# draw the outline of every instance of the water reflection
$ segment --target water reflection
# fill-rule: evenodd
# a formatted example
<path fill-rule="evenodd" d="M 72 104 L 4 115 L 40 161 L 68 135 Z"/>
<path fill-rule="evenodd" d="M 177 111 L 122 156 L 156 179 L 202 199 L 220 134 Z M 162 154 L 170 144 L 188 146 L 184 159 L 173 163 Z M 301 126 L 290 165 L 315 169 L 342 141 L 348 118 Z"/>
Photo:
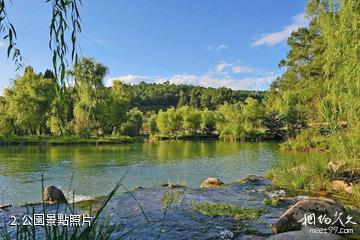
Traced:
<path fill-rule="evenodd" d="M 278 160 L 289 156 L 278 151 L 277 143 L 234 143 L 215 141 L 171 141 L 169 142 L 161 142 L 123 145 L 97 146 L 0 146 L 0 204 L 12 202 L 18 204 L 30 201 L 39 200 L 41 195 L 41 173 L 46 177 L 46 184 L 53 184 L 59 186 L 63 189 L 69 189 L 72 174 L 74 178 L 71 188 L 75 190 L 76 195 L 93 197 L 106 194 L 122 176 L 128 167 L 132 167 L 124 183 L 130 188 L 138 186 L 149 186 L 170 181 L 185 184 L 191 187 L 196 187 L 203 178 L 210 176 L 220 177 L 226 182 L 230 182 L 251 174 L 263 174 Z"/>

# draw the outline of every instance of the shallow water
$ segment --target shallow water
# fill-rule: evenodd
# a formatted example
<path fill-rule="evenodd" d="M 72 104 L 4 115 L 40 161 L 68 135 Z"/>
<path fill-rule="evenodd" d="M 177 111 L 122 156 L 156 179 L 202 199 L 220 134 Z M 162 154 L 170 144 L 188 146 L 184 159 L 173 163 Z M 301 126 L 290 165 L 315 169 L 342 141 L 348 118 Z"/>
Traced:
<path fill-rule="evenodd" d="M 9 203 L 18 204 L 34 201 L 41 201 L 41 175 L 44 174 L 45 185 L 54 185 L 60 187 L 66 194 L 71 195 L 70 190 L 75 190 L 76 201 L 107 194 L 129 168 L 124 184 L 130 189 L 139 186 L 151 186 L 167 182 L 183 184 L 192 187 L 198 187 L 202 179 L 211 176 L 221 178 L 224 182 L 229 183 L 252 174 L 263 175 L 277 162 L 293 157 L 303 157 L 289 153 L 280 152 L 277 143 L 249 143 L 210 141 L 163 141 L 165 142 L 142 143 L 123 145 L 89 146 L 0 146 L 0 205 Z"/>

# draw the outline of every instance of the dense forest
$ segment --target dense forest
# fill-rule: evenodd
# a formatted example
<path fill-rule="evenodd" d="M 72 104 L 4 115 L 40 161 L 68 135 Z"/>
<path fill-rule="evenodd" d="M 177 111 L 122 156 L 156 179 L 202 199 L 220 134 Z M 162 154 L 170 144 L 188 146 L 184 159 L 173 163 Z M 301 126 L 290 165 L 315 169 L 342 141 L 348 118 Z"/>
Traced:
<path fill-rule="evenodd" d="M 5 136 L 42 136 L 46 135 L 61 136 L 76 135 L 82 138 L 112 136 L 134 136 L 142 134 L 148 134 L 155 136 L 178 138 L 185 136 L 208 136 L 231 140 L 271 138 L 281 138 L 283 134 L 283 126 L 291 129 L 294 124 L 273 114 L 266 114 L 263 102 L 264 92 L 246 91 L 239 91 L 223 88 L 217 89 L 186 85 L 177 85 L 166 82 L 162 84 L 149 84 L 129 85 L 115 80 L 110 87 L 104 86 L 104 78 L 107 72 L 107 67 L 91 58 L 84 58 L 68 72 L 68 86 L 60 93 L 53 72 L 47 69 L 44 74 L 36 73 L 32 67 L 25 68 L 24 74 L 13 81 L 13 85 L 5 90 L 0 102 L 0 135 Z"/>
<path fill-rule="evenodd" d="M 231 104 L 245 101 L 246 98 L 250 96 L 258 100 L 262 99 L 265 92 L 240 90 L 234 90 L 227 88 L 206 88 L 198 86 L 188 85 L 177 85 L 166 82 L 159 84 L 154 83 L 150 84 L 143 82 L 137 85 L 127 85 L 131 97 L 130 100 L 130 106 L 140 108 L 143 112 L 152 111 L 165 110 L 170 107 L 174 107 L 189 106 L 195 108 L 206 108 L 214 110 L 220 105 L 226 102 Z"/>

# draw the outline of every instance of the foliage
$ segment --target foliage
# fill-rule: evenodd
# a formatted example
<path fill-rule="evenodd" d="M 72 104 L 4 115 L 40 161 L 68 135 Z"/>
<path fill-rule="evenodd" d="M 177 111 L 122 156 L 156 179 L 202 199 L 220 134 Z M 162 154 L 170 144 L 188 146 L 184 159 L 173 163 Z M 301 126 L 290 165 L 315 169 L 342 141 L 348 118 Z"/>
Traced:
<path fill-rule="evenodd" d="M 144 132 L 151 135 L 155 135 L 158 130 L 157 124 L 156 121 L 157 116 L 156 115 L 154 112 L 147 112 L 144 117 L 145 118 L 144 123 Z"/>
<path fill-rule="evenodd" d="M 234 141 L 232 140 L 256 139 L 261 136 L 262 128 L 261 130 L 264 113 L 264 106 L 255 99 L 248 97 L 244 103 L 230 104 L 225 104 L 219 107 L 217 117 L 217 130 L 220 134 L 221 139 Z"/>
<path fill-rule="evenodd" d="M 263 124 L 266 129 L 265 135 L 266 133 L 267 138 L 272 139 L 283 139 L 283 138 L 285 134 L 284 127 L 285 125 L 284 118 L 276 112 L 270 112 L 264 116 Z"/>
<path fill-rule="evenodd" d="M 208 216 L 215 217 L 229 217 L 238 220 L 254 219 L 258 219 L 263 214 L 267 213 L 267 210 L 263 209 L 250 208 L 246 208 L 241 206 L 231 204 L 221 203 L 216 203 L 204 202 L 202 203 L 192 202 L 192 209 L 201 213 Z"/>
<path fill-rule="evenodd" d="M 360 117 L 360 56 L 359 52 L 360 44 L 358 40 L 360 36 L 360 2 L 356 0 L 310 0 L 307 7 L 307 14 L 311 20 L 309 27 L 301 29 L 293 33 L 288 42 L 290 49 L 286 60 L 282 61 L 281 65 L 286 67 L 286 72 L 281 78 L 274 82 L 266 97 L 268 106 L 279 112 L 285 119 L 288 130 L 293 129 L 291 138 L 283 144 L 284 148 L 299 150 L 308 150 L 317 149 L 327 151 L 326 160 L 322 160 L 317 157 L 311 157 L 304 162 L 288 161 L 282 166 L 276 167 L 272 174 L 273 179 L 281 185 L 298 189 L 329 190 L 327 185 L 333 180 L 334 176 L 327 173 L 327 164 L 330 160 L 337 161 L 341 160 L 351 169 L 359 169 Z M 290 169 L 299 169 L 300 165 L 304 170 L 300 173 Z M 352 179 L 352 184 L 356 184 L 360 179 Z M 358 199 L 356 192 L 352 197 Z"/>
<path fill-rule="evenodd" d="M 261 100 L 264 94 L 263 92 L 240 90 L 234 90 L 226 88 L 206 88 L 198 86 L 180 84 L 178 85 L 167 82 L 157 84 L 141 82 L 139 85 L 125 85 L 128 89 L 131 96 L 130 101 L 131 106 L 140 108 L 143 112 L 150 111 L 158 112 L 160 110 L 166 110 L 171 107 L 177 108 L 176 107 L 188 106 L 195 108 L 214 110 L 220 105 L 224 104 L 225 102 L 232 103 L 243 102 L 246 98 L 250 96 L 256 99 Z"/>
<path fill-rule="evenodd" d="M 81 18 L 79 12 L 78 4 L 81 4 L 81 0 L 70 0 L 66 1 L 52 0 L 46 0 L 45 3 L 50 3 L 52 14 L 51 22 L 49 27 L 50 31 L 49 33 L 50 37 L 49 43 L 49 47 L 53 54 L 52 58 L 53 68 L 55 73 L 54 77 L 58 81 L 59 87 L 56 92 L 60 97 L 65 87 L 65 75 L 67 60 L 66 58 L 68 50 L 68 39 L 71 43 L 71 58 L 76 64 L 78 59 L 77 52 L 77 36 L 81 31 Z M 6 7 L 7 5 L 6 0 L 0 0 L 0 34 L 5 33 L 4 39 L 8 39 L 7 57 L 9 58 L 12 54 L 12 59 L 17 67 L 17 69 L 23 67 L 23 57 L 16 43 L 17 35 L 15 28 L 8 14 Z M 70 37 L 66 35 L 67 31 L 71 28 L 71 32 Z M 70 20 L 71 24 L 68 24 Z"/>
<path fill-rule="evenodd" d="M 13 132 L 19 134 L 42 134 L 47 133 L 46 123 L 48 118 L 48 113 L 55 94 L 54 91 L 54 83 L 53 79 L 47 79 L 42 76 L 42 74 L 36 74 L 31 67 L 27 67 L 24 72 L 24 76 L 19 78 L 14 81 L 14 85 L 12 89 L 7 89 L 5 90 L 6 114 L 8 118 L 12 119 L 14 126 Z"/>
<path fill-rule="evenodd" d="M 127 118 L 126 116 L 127 121 L 121 125 L 121 133 L 128 136 L 135 136 L 140 135 L 142 129 L 143 121 L 143 115 L 141 111 L 137 108 L 132 108 L 127 114 Z"/>
<path fill-rule="evenodd" d="M 203 133 L 207 134 L 211 134 L 215 131 L 216 127 L 216 113 L 205 108 L 201 113 L 201 129 Z"/>
<path fill-rule="evenodd" d="M 12 134 L 13 134 L 13 128 L 14 130 L 13 123 L 13 122 L 7 111 L 7 105 L 6 100 L 5 98 L 0 96 L 0 136 L 8 136 Z"/>
<path fill-rule="evenodd" d="M 74 107 L 74 125 L 75 133 L 82 137 L 90 137 L 93 132 L 97 136 L 102 136 L 105 130 L 103 127 L 105 119 L 103 113 L 105 113 L 107 104 L 106 103 L 107 92 L 102 82 L 107 72 L 107 68 L 103 65 L 95 62 L 94 60 L 87 58 L 82 58 L 80 63 L 75 65 L 71 73 L 74 77 L 75 81 L 75 88 L 77 100 Z"/>
<path fill-rule="evenodd" d="M 163 211 L 167 211 L 170 207 L 170 206 L 176 202 L 180 202 L 179 203 L 184 199 L 184 192 L 182 191 L 167 191 L 161 198 L 160 200 L 162 204 L 162 209 Z"/>
<path fill-rule="evenodd" d="M 15 28 L 9 17 L 7 13 L 7 9 L 6 8 L 7 4 L 4 0 L 0 0 L 0 34 L 4 33 L 5 34 L 4 39 L 8 40 L 7 56 L 9 59 L 12 55 L 12 59 L 17 67 L 17 70 L 22 67 L 23 67 L 23 58 L 20 49 L 18 48 L 16 43 L 17 35 Z"/>

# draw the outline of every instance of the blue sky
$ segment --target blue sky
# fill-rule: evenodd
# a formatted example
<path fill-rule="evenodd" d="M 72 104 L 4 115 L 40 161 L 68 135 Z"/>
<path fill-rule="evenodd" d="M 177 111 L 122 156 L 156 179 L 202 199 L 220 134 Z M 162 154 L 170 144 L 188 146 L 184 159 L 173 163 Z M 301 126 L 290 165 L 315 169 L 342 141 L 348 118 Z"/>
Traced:
<path fill-rule="evenodd" d="M 83 30 L 79 38 L 82 56 L 90 56 L 109 67 L 109 73 L 104 82 L 109 86 L 114 78 L 133 84 L 141 81 L 152 82 L 161 82 L 165 81 L 215 87 L 225 86 L 235 89 L 251 89 L 264 90 L 283 70 L 278 67 L 278 62 L 285 57 L 288 50 L 286 40 L 292 31 L 307 24 L 303 14 L 306 1 L 302 0 L 195 0 L 109 0 L 105 1 L 83 0 L 81 11 Z M 47 68 L 51 68 L 51 54 L 48 48 L 50 13 L 50 6 L 43 0 L 14 1 L 8 10 L 10 16 L 17 30 L 18 38 L 18 45 L 26 59 L 24 64 L 33 66 L 36 71 L 43 71 Z M 0 40 L 0 89 L 11 85 L 11 80 L 23 71 L 15 72 L 15 65 L 6 59 L 6 48 L 4 40 Z"/>

